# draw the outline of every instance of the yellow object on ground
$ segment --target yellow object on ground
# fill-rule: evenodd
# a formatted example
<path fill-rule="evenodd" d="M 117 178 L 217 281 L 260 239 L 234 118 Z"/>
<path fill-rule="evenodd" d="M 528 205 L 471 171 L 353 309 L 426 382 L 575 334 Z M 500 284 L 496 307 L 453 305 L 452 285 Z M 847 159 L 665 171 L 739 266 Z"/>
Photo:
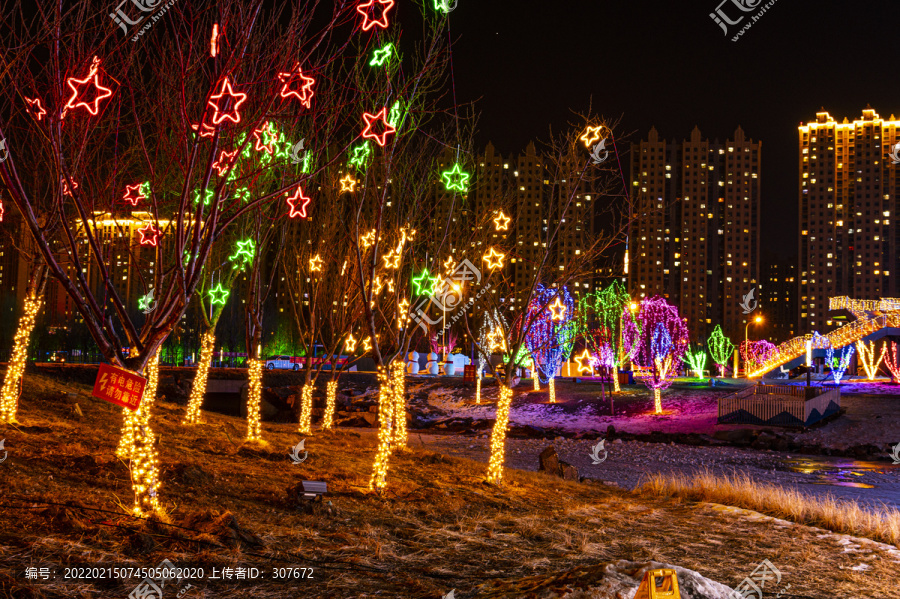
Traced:
<path fill-rule="evenodd" d="M 675 570 L 671 569 L 656 569 L 647 571 L 635 596 L 634 599 L 680 599 L 680 594 Z"/>

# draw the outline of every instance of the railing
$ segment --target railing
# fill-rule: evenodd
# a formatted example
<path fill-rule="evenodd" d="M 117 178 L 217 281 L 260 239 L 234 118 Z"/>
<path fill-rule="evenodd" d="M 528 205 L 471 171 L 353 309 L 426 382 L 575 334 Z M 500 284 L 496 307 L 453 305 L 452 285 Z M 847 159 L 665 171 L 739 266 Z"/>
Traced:
<path fill-rule="evenodd" d="M 840 406 L 840 388 L 805 387 L 778 385 L 760 385 L 747 388 L 718 400 L 718 419 L 719 423 L 740 424 L 762 424 L 786 426 L 807 426 L 833 412 Z"/>

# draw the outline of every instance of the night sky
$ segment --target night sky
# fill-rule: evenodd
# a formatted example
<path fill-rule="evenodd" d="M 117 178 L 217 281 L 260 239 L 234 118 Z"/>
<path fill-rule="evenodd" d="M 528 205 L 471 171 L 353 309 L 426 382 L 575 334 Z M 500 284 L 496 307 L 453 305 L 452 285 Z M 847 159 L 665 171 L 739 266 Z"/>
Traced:
<path fill-rule="evenodd" d="M 687 138 L 696 124 L 709 139 L 727 140 L 739 124 L 752 139 L 762 141 L 762 249 L 786 258 L 797 255 L 797 125 L 812 118 L 822 105 L 838 120 L 858 118 L 868 103 L 884 118 L 900 114 L 900 4 L 895 0 L 874 0 L 865 2 L 777 0 L 736 43 L 730 40 L 749 19 L 729 28 L 728 38 L 709 16 L 722 0 L 694 0 L 687 2 L 652 2 L 641 0 L 588 0 L 536 1 L 461 0 L 450 15 L 456 92 L 460 102 L 476 100 L 481 116 L 477 141 L 480 148 L 491 140 L 503 154 L 521 151 L 530 139 L 547 139 L 549 126 L 562 128 L 593 101 L 594 110 L 606 117 L 623 119 L 616 138 L 621 153 L 629 141 L 644 139 L 652 124 L 666 140 Z M 723 8 L 735 20 L 740 13 L 729 1 Z"/>

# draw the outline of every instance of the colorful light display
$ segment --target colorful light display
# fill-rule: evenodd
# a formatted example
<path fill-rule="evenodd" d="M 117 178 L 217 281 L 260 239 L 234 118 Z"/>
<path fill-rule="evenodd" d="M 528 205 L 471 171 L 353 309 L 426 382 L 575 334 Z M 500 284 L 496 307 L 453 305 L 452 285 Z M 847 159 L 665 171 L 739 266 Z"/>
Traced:
<path fill-rule="evenodd" d="M 766 340 L 759 340 L 757 341 L 741 342 L 739 351 L 742 359 L 746 362 L 750 362 L 750 369 L 755 369 L 768 360 L 774 355 L 776 348 L 774 345 Z"/>
<path fill-rule="evenodd" d="M 878 357 L 878 361 L 875 360 L 876 348 L 876 342 L 867 343 L 863 340 L 858 340 L 856 344 L 859 360 L 863 366 L 869 381 L 873 381 L 877 375 L 881 363 L 884 357 L 884 350 Z"/>
<path fill-rule="evenodd" d="M 493 220 L 495 227 L 495 231 L 507 231 L 512 217 L 506 216 L 501 209 L 498 214 Z"/>
<path fill-rule="evenodd" d="M 35 120 L 40 121 L 47 114 L 46 110 L 42 106 L 40 98 L 36 98 L 32 99 L 26 97 L 24 98 L 29 105 L 26 110 Z"/>
<path fill-rule="evenodd" d="M 487 269 L 494 270 L 503 268 L 503 262 L 505 258 L 505 254 L 498 252 L 492 247 L 482 258 L 483 261 L 487 263 Z"/>
<path fill-rule="evenodd" d="M 599 360 L 598 364 L 609 369 L 612 376 L 614 392 L 620 391 L 620 387 L 617 372 L 627 357 L 621 344 L 621 333 L 623 312 L 630 302 L 630 297 L 623 284 L 614 280 L 608 287 L 585 294 L 580 298 L 575 316 L 578 322 L 577 326 L 588 347 Z"/>
<path fill-rule="evenodd" d="M 384 147 L 387 140 L 387 136 L 395 133 L 397 129 L 388 122 L 387 108 L 383 107 L 378 113 L 372 114 L 367 112 L 362 115 L 366 125 L 360 136 L 366 139 L 374 139 L 378 145 Z M 374 133 L 373 126 L 378 122 L 382 123 L 384 130 L 380 133 Z"/>
<path fill-rule="evenodd" d="M 23 374 L 24 374 L 30 337 L 35 325 L 37 315 L 42 305 L 43 297 L 37 295 L 32 291 L 25 299 L 22 313 L 14 336 L 12 353 L 9 358 L 2 388 L 0 392 L 0 421 L 10 423 L 16 422 L 17 411 Z"/>
<path fill-rule="evenodd" d="M 333 420 L 336 404 L 336 398 L 338 382 L 335 380 L 330 380 L 326 386 L 326 407 L 323 415 L 322 426 L 323 430 L 331 430 L 333 427 Z"/>
<path fill-rule="evenodd" d="M 278 79 L 283 84 L 279 94 L 283 98 L 293 97 L 297 99 L 308 109 L 311 107 L 311 103 L 314 93 L 312 88 L 315 83 L 315 79 L 304 75 L 298 61 L 289 72 L 278 73 Z"/>
<path fill-rule="evenodd" d="M 839 384 L 849 365 L 849 363 L 855 351 L 853 346 L 849 345 L 843 348 L 838 358 L 835 360 L 834 349 L 830 344 L 826 351 L 826 360 L 831 370 L 831 374 L 835 384 Z"/>
<path fill-rule="evenodd" d="M 215 334 L 215 330 L 208 330 L 201 338 L 200 356 L 196 375 L 193 381 L 187 409 L 183 422 L 186 425 L 192 425 L 201 423 L 201 408 L 206 390 L 209 371 L 214 354 Z"/>
<path fill-rule="evenodd" d="M 223 150 L 220 154 L 217 160 L 213 163 L 212 167 L 220 177 L 224 176 L 232 167 L 234 160 L 238 153 L 237 149 L 230 152 Z"/>
<path fill-rule="evenodd" d="M 243 268 L 249 264 L 252 264 L 255 256 L 255 245 L 253 239 L 248 239 L 236 242 L 237 247 L 234 254 L 227 259 L 234 263 L 234 268 Z"/>
<path fill-rule="evenodd" d="M 551 319 L 557 321 L 562 321 L 565 317 L 569 307 L 562 303 L 561 299 L 557 296 L 552 303 L 548 308 L 551 313 Z"/>
<path fill-rule="evenodd" d="M 219 304 L 224 306 L 230 293 L 230 291 L 222 287 L 221 282 L 215 287 L 210 289 L 208 293 L 211 305 Z"/>
<path fill-rule="evenodd" d="M 228 120 L 235 124 L 241 122 L 241 118 L 238 108 L 247 100 L 247 94 L 233 92 L 231 83 L 227 77 L 222 81 L 221 91 L 217 94 L 210 97 L 208 103 L 214 110 L 212 117 L 213 126 L 221 124 L 224 120 Z M 233 100 L 232 105 L 228 109 L 229 100 Z"/>
<path fill-rule="evenodd" d="M 891 374 L 892 382 L 896 383 L 900 383 L 900 358 L 898 358 L 898 347 L 897 343 L 885 341 L 882 347 L 882 357 L 885 365 Z"/>
<path fill-rule="evenodd" d="M 381 48 L 374 51 L 373 57 L 369 63 L 369 66 L 374 67 L 379 66 L 383 66 L 389 62 L 392 55 L 395 54 L 395 49 L 393 43 L 389 43 Z"/>
<path fill-rule="evenodd" d="M 703 372 L 705 368 L 707 360 L 707 354 L 702 348 L 698 348 L 696 351 L 686 350 L 685 354 L 682 358 L 682 360 L 695 375 L 698 378 L 703 378 Z"/>
<path fill-rule="evenodd" d="M 509 419 L 509 412 L 514 391 L 505 385 L 500 385 L 496 419 L 492 430 L 490 458 L 487 476 L 489 482 L 496 485 L 501 485 L 503 478 L 503 466 L 505 459 L 505 447 L 506 431 Z"/>
<path fill-rule="evenodd" d="M 574 302 L 566 287 L 554 288 L 547 288 L 539 284 L 524 316 L 526 329 L 525 344 L 538 366 L 538 375 L 543 374 L 540 381 L 549 383 L 559 372 L 561 365 L 570 356 L 577 333 L 577 325 L 571 317 L 574 311 Z M 547 312 L 550 305 L 560 306 L 553 312 Z M 563 314 L 560 319 L 553 318 L 550 314 Z M 551 404 L 554 399 L 551 386 Z"/>
<path fill-rule="evenodd" d="M 112 96 L 112 90 L 100 84 L 98 74 L 100 65 L 100 61 L 98 57 L 94 55 L 88 74 L 85 78 L 80 80 L 73 77 L 68 78 L 66 82 L 72 92 L 72 96 L 68 100 L 65 105 L 64 115 L 66 110 L 71 109 L 84 108 L 92 115 L 98 115 L 100 101 Z M 87 95 L 87 88 L 90 84 L 95 90 L 94 99 L 89 102 L 83 100 L 79 100 L 79 95 Z"/>
<path fill-rule="evenodd" d="M 720 325 L 716 325 L 711 334 L 708 340 L 708 345 L 711 357 L 718 367 L 720 376 L 724 376 L 724 371 L 729 359 L 734 352 L 735 347 L 731 341 L 724 335 Z"/>
<path fill-rule="evenodd" d="M 364 18 L 362 25 L 363 31 L 367 31 L 376 26 L 385 29 L 389 26 L 388 12 L 394 7 L 395 0 L 368 0 L 370 1 L 357 6 L 357 10 Z M 378 17 L 374 19 L 370 13 L 373 13 Z"/>
<path fill-rule="evenodd" d="M 601 125 L 596 127 L 588 126 L 585 132 L 579 139 L 584 143 L 585 147 L 590 149 L 593 144 L 601 139 L 601 133 L 603 126 Z"/>
<path fill-rule="evenodd" d="M 594 358 L 586 347 L 582 353 L 574 358 L 580 373 L 584 374 L 589 372 L 593 377 L 593 367 L 592 362 Z"/>
<path fill-rule="evenodd" d="M 261 440 L 261 416 L 260 411 L 262 388 L 262 380 L 264 361 L 259 359 L 255 359 L 248 357 L 247 361 L 248 365 L 248 374 L 249 382 L 247 406 L 247 429 L 246 440 L 252 442 Z"/>
<path fill-rule="evenodd" d="M 145 182 L 127 186 L 123 198 L 124 201 L 136 207 L 140 201 L 149 197 L 150 191 L 149 182 Z"/>
<path fill-rule="evenodd" d="M 413 278 L 414 292 L 415 295 L 424 296 L 430 296 L 435 294 L 436 287 L 440 281 L 440 277 L 432 276 L 427 270 L 423 270 L 419 275 Z"/>
<path fill-rule="evenodd" d="M 649 370 L 650 375 L 644 378 L 644 384 L 654 392 L 655 413 L 661 413 L 661 390 L 671 386 L 671 364 L 682 357 L 688 346 L 688 330 L 677 309 L 660 296 L 655 296 L 641 301 L 634 312 L 628 306 L 623 312 L 623 343 L 626 353 L 630 356 L 633 363 Z"/>
<path fill-rule="evenodd" d="M 456 163 L 453 168 L 441 174 L 446 190 L 451 191 L 456 191 L 461 193 L 465 193 L 468 191 L 470 174 L 462 170 L 460 164 Z"/>
<path fill-rule="evenodd" d="M 292 218 L 307 218 L 307 207 L 312 200 L 308 197 L 304 196 L 302 188 L 299 185 L 292 196 L 285 192 L 287 199 L 286 201 L 290 209 L 288 217 Z"/>
<path fill-rule="evenodd" d="M 153 223 L 149 223 L 145 226 L 137 230 L 141 236 L 140 245 L 149 245 L 155 247 L 158 245 L 158 240 L 161 235 L 161 231 L 154 226 Z"/>

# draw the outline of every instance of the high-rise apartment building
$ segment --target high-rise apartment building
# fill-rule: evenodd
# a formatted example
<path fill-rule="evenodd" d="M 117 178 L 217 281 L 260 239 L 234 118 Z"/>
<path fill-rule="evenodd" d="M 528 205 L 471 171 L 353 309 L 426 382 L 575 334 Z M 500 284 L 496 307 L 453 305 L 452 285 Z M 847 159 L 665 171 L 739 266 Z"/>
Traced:
<path fill-rule="evenodd" d="M 635 207 L 635 222 L 630 237 L 629 289 L 636 298 L 661 295 L 679 307 L 681 315 L 689 321 L 693 341 L 702 341 L 716 324 L 721 324 L 726 334 L 734 338 L 741 333 L 747 317 L 740 305 L 744 296 L 757 286 L 759 279 L 759 244 L 761 143 L 747 138 L 740 126 L 726 143 L 704 139 L 696 126 L 689 139 L 679 142 L 662 140 L 654 127 L 646 139 L 632 146 L 632 194 Z"/>
<path fill-rule="evenodd" d="M 891 157 L 900 153 L 893 148 L 900 142 L 900 123 L 893 115 L 887 120 L 882 119 L 874 109 L 867 107 L 860 118 L 851 122 L 845 118 L 839 124 L 823 109 L 816 113 L 816 120 L 799 126 L 799 258 L 798 295 L 800 300 L 798 326 L 800 332 L 831 330 L 843 323 L 833 320 L 828 311 L 829 297 L 844 295 L 857 299 L 874 299 L 897 296 L 900 270 L 896 218 L 900 165 Z"/>

